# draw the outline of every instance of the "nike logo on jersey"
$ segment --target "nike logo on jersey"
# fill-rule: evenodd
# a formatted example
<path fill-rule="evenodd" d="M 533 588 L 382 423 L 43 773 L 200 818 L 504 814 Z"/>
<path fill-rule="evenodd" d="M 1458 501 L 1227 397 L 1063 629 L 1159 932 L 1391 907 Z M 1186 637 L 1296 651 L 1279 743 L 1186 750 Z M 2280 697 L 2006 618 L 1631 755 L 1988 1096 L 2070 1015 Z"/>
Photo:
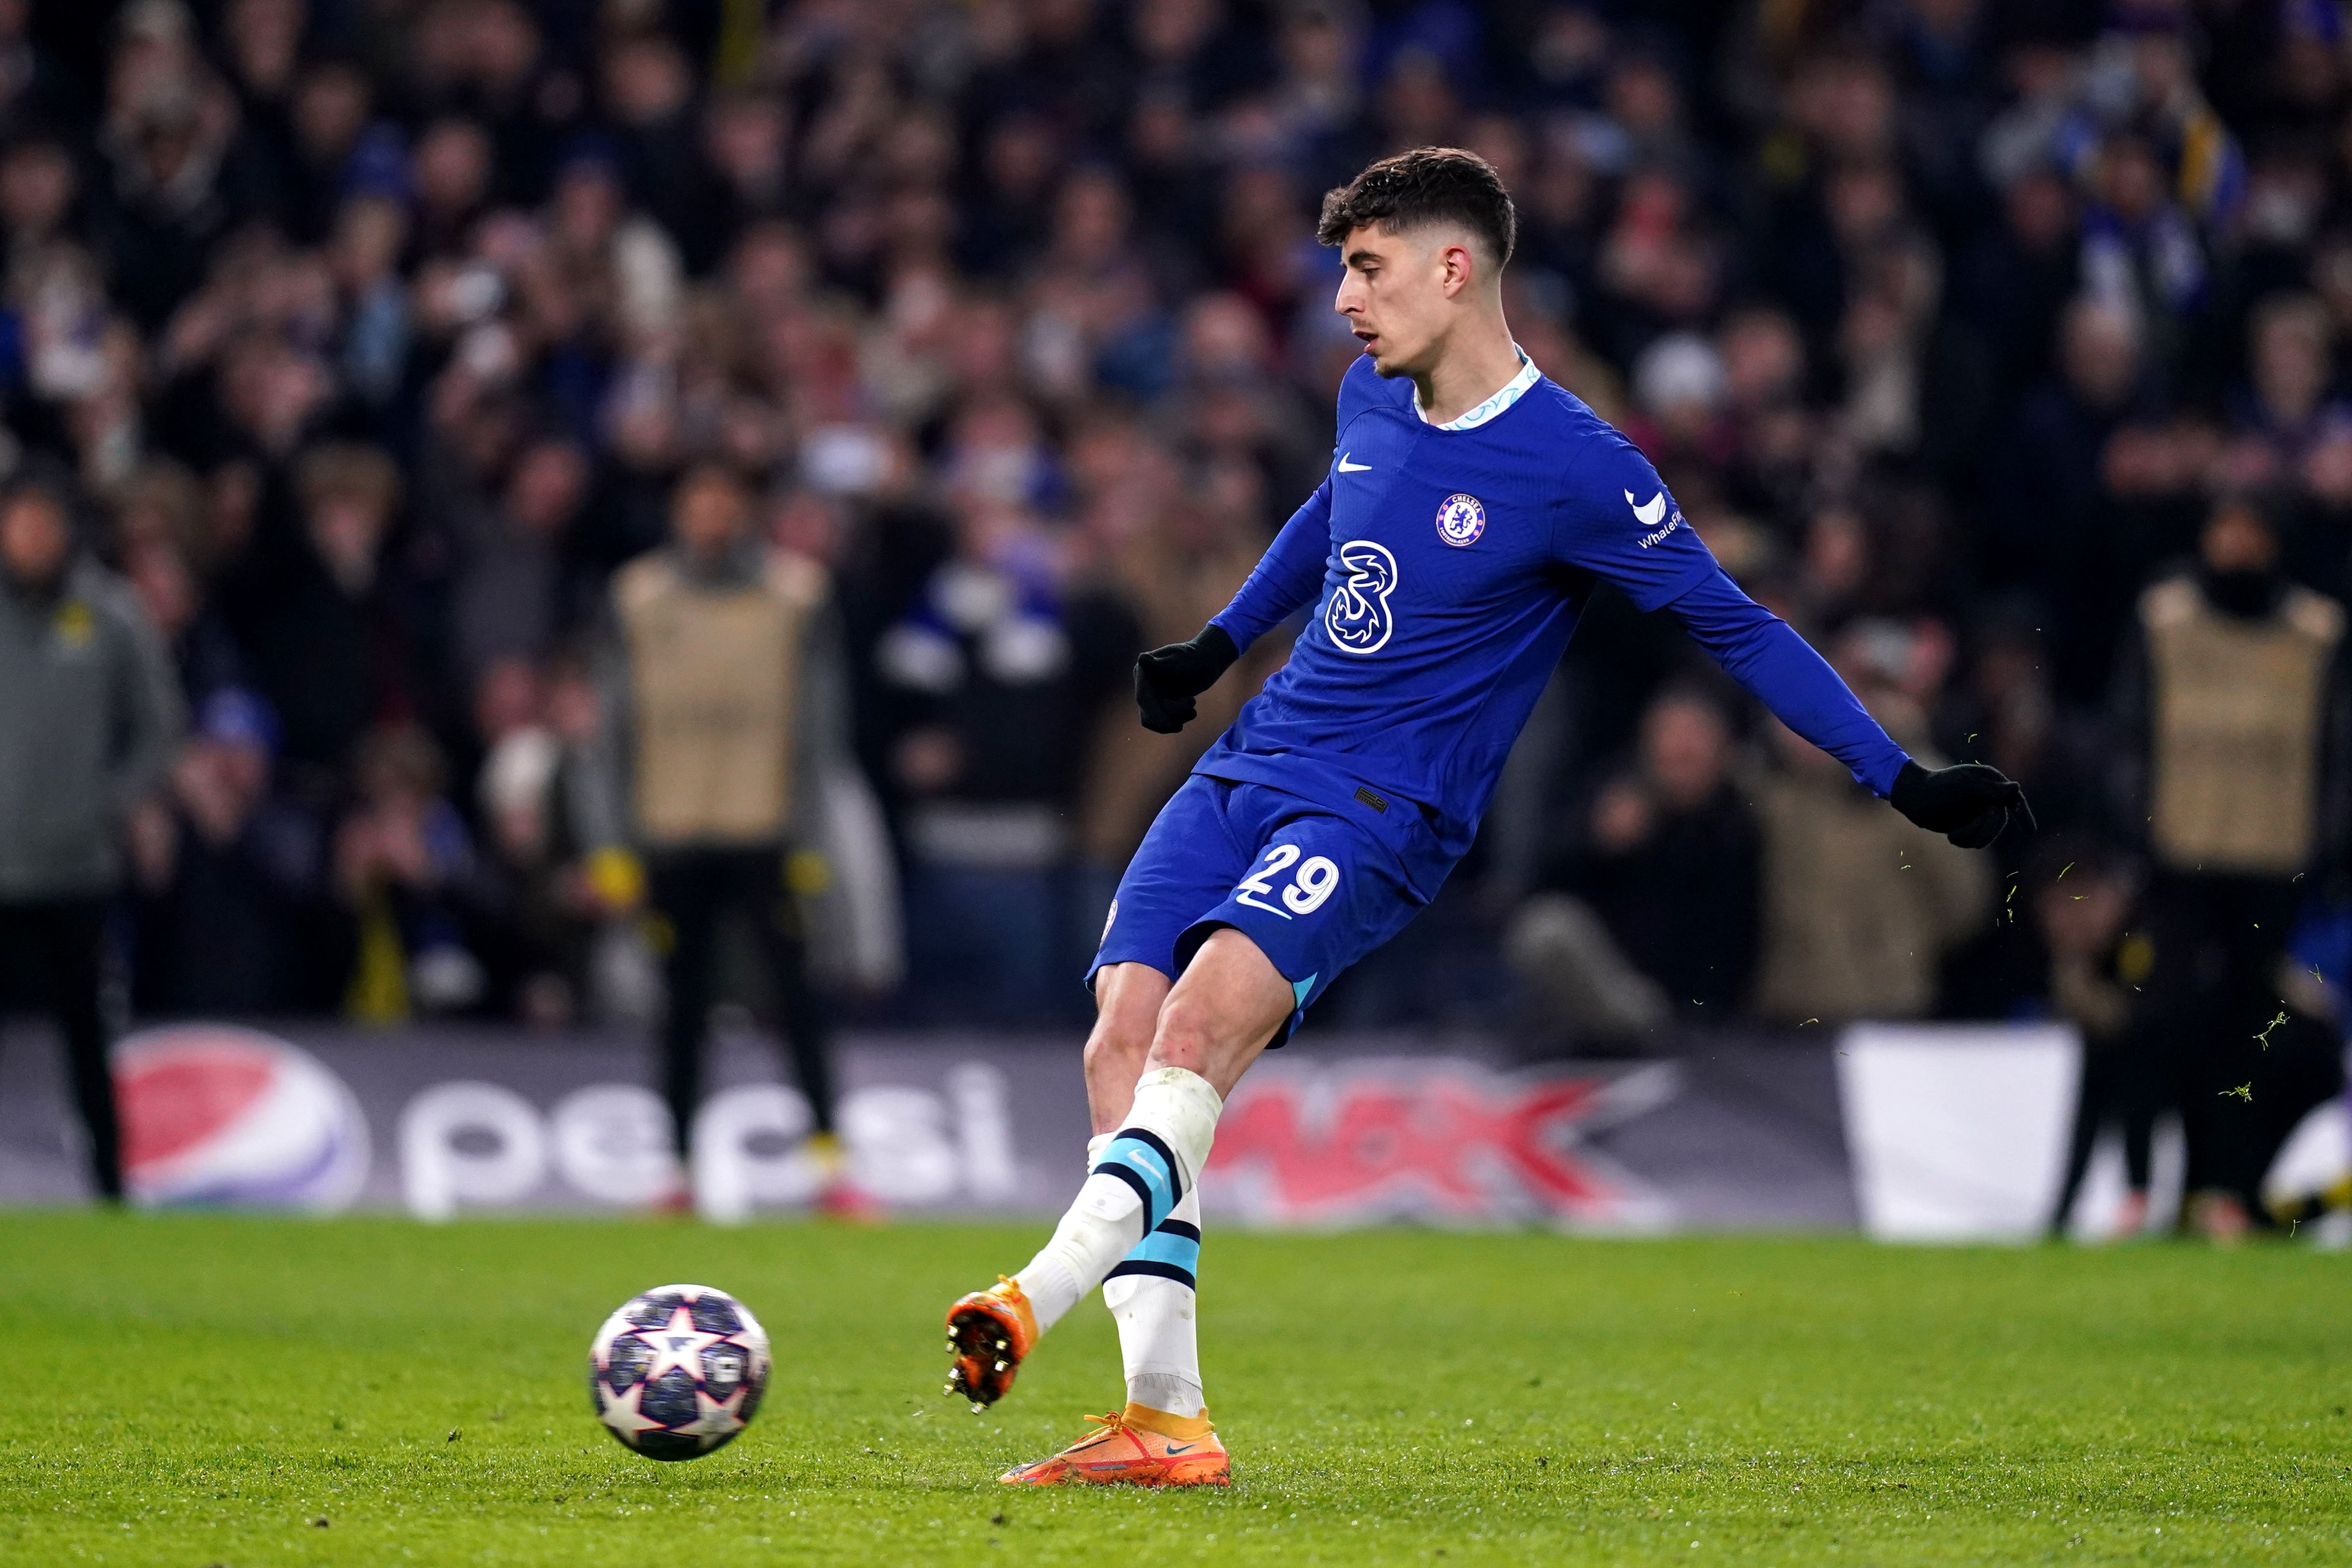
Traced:
<path fill-rule="evenodd" d="M 1350 454 L 1344 453 L 1337 466 L 1338 471 L 1343 473 L 1351 473 L 1370 471 L 1372 466 L 1352 464 L 1349 460 Z"/>

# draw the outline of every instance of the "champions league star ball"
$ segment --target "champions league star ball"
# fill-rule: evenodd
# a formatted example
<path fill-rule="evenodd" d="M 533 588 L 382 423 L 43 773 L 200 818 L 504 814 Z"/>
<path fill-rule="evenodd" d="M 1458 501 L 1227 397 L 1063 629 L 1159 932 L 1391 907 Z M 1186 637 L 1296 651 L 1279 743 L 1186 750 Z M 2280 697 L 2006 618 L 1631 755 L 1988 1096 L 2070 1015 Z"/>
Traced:
<path fill-rule="evenodd" d="M 625 1302 L 607 1319 L 590 1347 L 592 1403 L 599 1419 L 624 1446 L 651 1459 L 681 1460 L 700 1457 L 730 1442 L 752 1419 L 764 1392 L 772 1363 L 768 1336 L 750 1311 L 725 1292 L 699 1285 L 677 1284 L 650 1290 Z"/>

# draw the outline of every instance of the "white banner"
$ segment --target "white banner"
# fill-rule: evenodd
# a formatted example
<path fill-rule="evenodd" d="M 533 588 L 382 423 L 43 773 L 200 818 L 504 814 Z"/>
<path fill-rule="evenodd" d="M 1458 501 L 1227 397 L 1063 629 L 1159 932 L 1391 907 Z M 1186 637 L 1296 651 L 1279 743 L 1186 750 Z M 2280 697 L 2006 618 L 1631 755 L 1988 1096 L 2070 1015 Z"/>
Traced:
<path fill-rule="evenodd" d="M 1837 1077 L 1859 1208 L 1865 1231 L 1877 1239 L 1911 1241 L 2030 1240 L 2043 1234 L 2061 1183 L 2081 1068 L 2081 1040 L 2071 1026 L 1931 1026 L 1858 1025 L 1845 1030 L 1837 1046 Z"/>

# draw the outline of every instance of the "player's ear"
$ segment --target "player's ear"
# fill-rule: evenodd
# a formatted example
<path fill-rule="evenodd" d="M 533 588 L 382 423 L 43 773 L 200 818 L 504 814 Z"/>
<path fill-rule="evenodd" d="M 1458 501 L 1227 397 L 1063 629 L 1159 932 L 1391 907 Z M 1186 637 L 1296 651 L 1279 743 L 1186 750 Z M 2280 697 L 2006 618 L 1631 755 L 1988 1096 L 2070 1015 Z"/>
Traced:
<path fill-rule="evenodd" d="M 1448 299 L 1457 297 L 1475 279 L 1476 270 L 1475 258 L 1469 247 L 1465 243 L 1455 242 L 1441 247 L 1439 257 L 1442 272 L 1442 289 Z"/>

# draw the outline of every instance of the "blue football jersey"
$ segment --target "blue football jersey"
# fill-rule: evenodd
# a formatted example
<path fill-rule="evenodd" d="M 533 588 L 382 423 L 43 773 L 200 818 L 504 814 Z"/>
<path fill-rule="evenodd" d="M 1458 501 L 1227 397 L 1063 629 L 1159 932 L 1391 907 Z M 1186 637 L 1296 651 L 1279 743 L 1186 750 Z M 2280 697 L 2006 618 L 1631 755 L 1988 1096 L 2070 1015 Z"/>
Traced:
<path fill-rule="evenodd" d="M 1465 429 L 1431 425 L 1419 415 L 1411 381 L 1381 379 L 1364 358 L 1343 379 L 1331 469 L 1216 623 L 1242 647 L 1309 602 L 1315 606 L 1288 661 L 1194 767 L 1212 777 L 1265 784 L 1380 823 L 1425 898 L 1469 846 L 1509 752 L 1599 582 L 1613 582 L 1643 611 L 1724 592 L 1788 641 L 1801 640 L 1730 585 L 1641 451 L 1565 388 L 1539 376 L 1501 411 Z M 1835 690 L 1827 724 L 1791 717 L 1791 725 L 1833 749 L 1883 795 L 1903 757 L 1817 658 L 1803 650 L 1805 696 L 1819 701 L 1823 677 Z M 1754 689 L 1773 677 L 1719 647 L 1714 651 Z"/>

